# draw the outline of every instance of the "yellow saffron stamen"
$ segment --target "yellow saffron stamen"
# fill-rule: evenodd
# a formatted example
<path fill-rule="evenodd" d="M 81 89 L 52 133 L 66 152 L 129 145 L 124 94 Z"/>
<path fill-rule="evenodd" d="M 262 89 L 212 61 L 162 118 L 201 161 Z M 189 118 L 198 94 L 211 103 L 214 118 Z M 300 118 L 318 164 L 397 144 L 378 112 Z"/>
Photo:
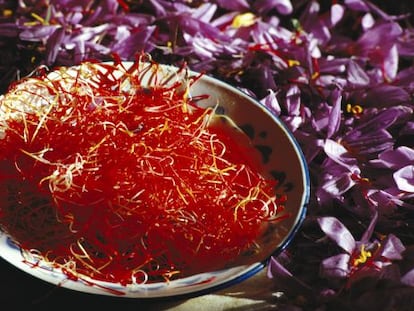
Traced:
<path fill-rule="evenodd" d="M 316 80 L 315 79 L 319 78 L 320 74 L 319 72 L 314 72 L 311 77 L 312 80 Z"/>
<path fill-rule="evenodd" d="M 232 24 L 232 27 L 236 28 L 247 27 L 253 25 L 256 21 L 256 17 L 253 13 L 249 12 L 241 14 L 240 14 L 234 17 Z"/>
<path fill-rule="evenodd" d="M 48 25 L 49 23 L 43 18 L 37 14 L 33 12 L 31 14 L 32 17 L 43 25 Z"/>
<path fill-rule="evenodd" d="M 300 64 L 300 62 L 298 60 L 288 59 L 288 62 L 287 60 L 288 67 L 299 66 Z"/>
<path fill-rule="evenodd" d="M 366 262 L 368 258 L 372 257 L 372 253 L 370 251 L 366 251 L 365 249 L 365 245 L 362 245 L 361 247 L 360 254 L 358 258 L 354 259 L 353 264 L 353 266 L 357 266 Z"/>
<path fill-rule="evenodd" d="M 13 15 L 13 11 L 9 9 L 4 9 L 2 13 L 3 17 L 11 17 Z"/>
<path fill-rule="evenodd" d="M 363 110 L 362 106 L 361 106 L 357 104 L 353 105 L 351 104 L 347 104 L 346 108 L 346 112 L 351 113 L 355 115 L 360 115 L 363 111 Z"/>

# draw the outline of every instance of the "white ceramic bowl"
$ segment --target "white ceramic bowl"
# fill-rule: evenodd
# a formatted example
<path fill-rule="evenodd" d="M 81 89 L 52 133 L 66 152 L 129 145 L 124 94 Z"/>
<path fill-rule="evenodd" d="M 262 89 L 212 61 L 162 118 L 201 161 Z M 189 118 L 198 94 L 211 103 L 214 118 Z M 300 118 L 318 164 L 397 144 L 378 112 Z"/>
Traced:
<path fill-rule="evenodd" d="M 6 234 L 0 232 L 0 256 L 9 263 L 26 272 L 40 279 L 62 287 L 86 293 L 134 298 L 147 298 L 168 297 L 186 295 L 198 295 L 210 292 L 230 286 L 249 278 L 264 268 L 271 255 L 275 255 L 284 249 L 294 237 L 306 214 L 306 206 L 309 200 L 310 184 L 306 163 L 300 147 L 292 134 L 282 122 L 257 101 L 236 88 L 204 74 L 190 89 L 190 96 L 194 97 L 204 94 L 209 94 L 209 98 L 198 102 L 202 107 L 219 105 L 219 112 L 228 116 L 241 128 L 246 132 L 262 155 L 263 165 L 268 173 L 279 181 L 278 190 L 287 194 L 286 212 L 290 214 L 288 218 L 277 222 L 271 231 L 267 232 L 265 240 L 264 250 L 258 258 L 254 258 L 254 262 L 223 270 L 203 273 L 175 280 L 169 282 L 123 286 L 119 284 L 94 281 L 90 282 L 86 279 L 71 280 L 60 269 L 53 268 L 42 262 L 23 256 L 21 251 Z M 160 65 L 155 67 L 144 76 L 144 83 L 151 84 L 154 80 L 154 74 L 163 79 L 171 77 L 170 82 L 182 77 L 182 73 L 176 74 L 178 69 L 172 66 Z M 188 76 L 197 76 L 195 72 L 188 71 Z M 129 67 L 133 63 L 124 63 L 124 67 Z"/>

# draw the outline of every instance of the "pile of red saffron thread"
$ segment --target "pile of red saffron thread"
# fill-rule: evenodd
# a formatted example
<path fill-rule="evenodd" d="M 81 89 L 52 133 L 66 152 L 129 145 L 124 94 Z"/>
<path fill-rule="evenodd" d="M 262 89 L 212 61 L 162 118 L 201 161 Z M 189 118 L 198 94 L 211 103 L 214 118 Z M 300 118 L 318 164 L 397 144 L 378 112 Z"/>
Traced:
<path fill-rule="evenodd" d="M 21 248 L 36 254 L 54 267 L 60 267 L 71 276 L 86 276 L 92 279 L 126 284 L 165 281 L 203 271 L 222 268 L 245 252 L 255 251 L 256 243 L 267 222 L 282 219 L 285 197 L 276 196 L 274 192 L 275 182 L 264 178 L 250 156 L 251 150 L 241 145 L 222 127 L 214 126 L 215 113 L 213 108 L 199 108 L 188 96 L 188 88 L 200 77 L 183 79 L 185 68 L 170 76 L 160 77 L 155 74 L 159 68 L 157 64 L 139 59 L 128 68 L 120 64 L 84 62 L 78 67 L 58 68 L 51 72 L 43 70 L 12 85 L 6 95 L 0 98 L 0 227 L 16 241 Z M 149 80 L 150 87 L 142 87 L 145 79 Z"/>

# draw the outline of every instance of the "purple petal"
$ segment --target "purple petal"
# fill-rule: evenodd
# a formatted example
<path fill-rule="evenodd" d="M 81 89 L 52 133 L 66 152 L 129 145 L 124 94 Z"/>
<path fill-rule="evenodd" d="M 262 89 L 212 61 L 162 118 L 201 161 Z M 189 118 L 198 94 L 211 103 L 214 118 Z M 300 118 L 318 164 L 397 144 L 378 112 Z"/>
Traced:
<path fill-rule="evenodd" d="M 356 242 L 354 238 L 350 232 L 337 218 L 333 217 L 321 217 L 317 219 L 321 229 L 328 237 L 334 241 L 343 249 L 349 254 L 351 254 L 355 248 Z"/>
<path fill-rule="evenodd" d="M 301 101 L 301 92 L 299 88 L 295 85 L 292 85 L 288 90 L 286 94 L 286 104 L 288 112 L 289 115 L 293 115 L 297 116 L 300 115 Z"/>
<path fill-rule="evenodd" d="M 403 69 L 399 71 L 393 84 L 396 85 L 403 87 L 410 87 L 411 84 L 411 88 L 413 87 L 414 79 L 414 66 L 412 66 Z M 414 39 L 413 41 L 413 49 L 414 47 Z"/>
<path fill-rule="evenodd" d="M 365 30 L 369 29 L 373 27 L 375 23 L 375 21 L 372 15 L 373 14 L 367 13 L 362 17 L 361 21 L 361 25 L 364 30 Z"/>
<path fill-rule="evenodd" d="M 393 176 L 398 188 L 402 191 L 411 192 L 409 193 L 414 193 L 414 165 L 407 165 L 394 173 Z"/>
<path fill-rule="evenodd" d="M 234 0 L 230 1 L 226 0 L 216 0 L 216 3 L 221 7 L 228 10 L 235 11 L 241 11 L 245 10 L 249 8 L 249 3 L 245 0 Z"/>
<path fill-rule="evenodd" d="M 112 51 L 117 53 L 121 57 L 126 59 L 130 58 L 139 53 L 143 51 L 147 51 L 150 47 L 148 41 L 155 29 L 155 26 L 151 26 L 144 29 L 138 29 L 128 37 L 120 41 L 115 43 L 112 47 Z"/>
<path fill-rule="evenodd" d="M 400 132 L 401 137 L 402 136 L 404 135 L 411 136 L 409 135 L 414 135 L 414 122 L 411 121 L 407 121 L 404 125 Z"/>
<path fill-rule="evenodd" d="M 101 44 L 96 43 L 88 41 L 84 43 L 86 44 L 85 45 L 89 50 L 99 53 L 97 54 L 105 55 L 109 55 L 111 51 L 111 49 Z"/>
<path fill-rule="evenodd" d="M 409 271 L 401 277 L 401 282 L 406 285 L 414 287 L 414 269 L 413 269 Z"/>
<path fill-rule="evenodd" d="M 396 44 L 389 51 L 388 53 L 384 55 L 384 61 L 383 63 L 384 71 L 387 80 L 394 80 L 396 77 L 398 72 L 399 62 L 399 51 Z"/>
<path fill-rule="evenodd" d="M 331 100 L 332 104 L 325 103 L 321 103 L 318 108 L 313 111 L 311 120 L 312 126 L 316 131 L 322 133 L 326 132 L 326 137 L 329 138 L 335 134 L 340 127 L 342 119 L 341 108 L 341 102 L 342 98 L 339 91 L 334 91 Z"/>
<path fill-rule="evenodd" d="M 108 19 L 107 23 L 112 25 L 115 26 L 121 25 L 128 26 L 134 28 L 139 26 L 143 27 L 144 26 L 149 26 L 155 21 L 154 17 L 146 14 L 130 13 L 126 15 L 117 15 L 109 19 Z M 104 23 L 100 22 L 97 22 L 92 25 L 93 26 L 98 27 Z"/>
<path fill-rule="evenodd" d="M 52 25 L 50 26 L 37 26 L 28 28 L 20 33 L 19 37 L 21 40 L 28 41 L 33 41 L 35 42 L 43 40 L 49 38 L 60 26 L 56 25 Z"/>
<path fill-rule="evenodd" d="M 239 15 L 240 14 L 236 11 L 232 11 L 234 12 L 229 12 L 218 16 L 214 19 L 211 21 L 211 25 L 219 29 L 224 29 L 228 31 L 229 27 L 227 26 L 232 25 L 233 22 L 235 17 Z"/>
<path fill-rule="evenodd" d="M 348 64 L 349 63 L 349 59 L 339 58 L 335 58 L 331 59 L 321 58 L 319 61 L 319 69 L 321 73 L 328 73 L 337 75 L 341 74 L 345 72 Z"/>
<path fill-rule="evenodd" d="M 274 91 L 273 90 L 269 90 L 269 94 L 264 98 L 261 101 L 262 104 L 266 107 L 273 113 L 277 116 L 279 116 L 281 112 L 281 108 L 279 104 L 278 100 Z"/>
<path fill-rule="evenodd" d="M 159 0 L 149 0 L 149 1 L 154 9 L 155 10 L 155 14 L 160 17 L 163 17 L 167 15 L 167 12 L 171 10 L 171 8 L 166 6 L 158 1 Z"/>
<path fill-rule="evenodd" d="M 254 6 L 258 11 L 259 12 L 263 14 L 275 8 L 280 13 L 284 15 L 292 14 L 293 8 L 290 0 L 258 0 L 254 2 Z"/>
<path fill-rule="evenodd" d="M 342 114 L 341 113 L 341 107 L 342 97 L 340 92 L 334 92 L 333 95 L 333 105 L 332 110 L 329 116 L 328 126 L 327 133 L 327 138 L 329 138 L 336 134 L 340 127 Z"/>
<path fill-rule="evenodd" d="M 324 43 L 330 41 L 331 35 L 329 28 L 330 24 L 329 19 L 327 22 L 319 17 L 320 5 L 317 1 L 310 1 L 305 10 L 300 17 L 300 23 L 303 28 L 308 32 L 313 34 L 312 35 L 317 38 L 319 43 Z"/>
<path fill-rule="evenodd" d="M 393 146 L 393 136 L 385 130 L 395 123 L 408 117 L 412 112 L 411 108 L 404 106 L 393 106 L 381 111 L 373 117 L 372 116 L 367 120 L 347 133 L 343 138 L 346 143 L 347 147 L 356 152 L 362 154 L 367 154 L 376 153 L 388 149 Z"/>
<path fill-rule="evenodd" d="M 346 168 L 352 173 L 354 173 L 359 171 L 358 167 L 358 163 L 354 156 L 350 154 L 346 148 L 342 145 L 331 139 L 326 139 L 324 147 L 324 150 L 327 156 L 335 162 L 342 166 Z"/>
<path fill-rule="evenodd" d="M 347 79 L 350 84 L 357 86 L 365 86 L 369 84 L 370 80 L 369 76 L 365 73 L 364 69 L 357 63 L 354 61 L 349 61 L 348 66 Z"/>
<path fill-rule="evenodd" d="M 193 36 L 188 34 L 184 34 L 183 36 L 187 43 L 193 47 L 194 48 L 193 52 L 201 59 L 203 60 L 207 59 L 211 59 L 216 55 L 223 51 L 223 50 L 222 46 L 215 43 L 215 42 L 208 38 L 200 35 L 197 35 Z"/>
<path fill-rule="evenodd" d="M 386 258 L 390 260 L 399 260 L 403 258 L 402 255 L 406 248 L 405 248 L 400 239 L 396 236 L 392 234 L 390 234 L 387 238 L 387 240 L 383 244 L 383 248 L 381 252 L 381 255 Z"/>
<path fill-rule="evenodd" d="M 365 155 L 376 154 L 376 153 L 392 147 L 393 145 L 393 140 L 392 136 L 388 131 L 384 130 L 377 130 L 376 132 L 364 133 L 354 130 L 345 136 L 347 137 L 344 140 L 346 144 L 348 149 L 354 154 Z"/>
<path fill-rule="evenodd" d="M 336 87 L 343 88 L 348 84 L 345 79 L 342 78 L 338 76 L 332 75 L 323 75 L 319 76 L 315 83 L 317 86 L 323 88 L 328 89 L 332 87 Z"/>
<path fill-rule="evenodd" d="M 342 5 L 338 4 L 333 4 L 331 8 L 331 14 L 330 18 L 331 26 L 335 26 L 337 23 L 341 21 L 344 15 L 345 9 Z"/>
<path fill-rule="evenodd" d="M 106 32 L 110 30 L 110 28 L 108 24 L 104 24 L 94 27 L 82 27 L 82 31 L 77 34 L 74 34 L 70 40 L 75 41 L 92 42 L 95 37 L 104 35 Z M 117 31 L 123 31 L 120 29 L 125 29 L 125 27 L 117 27 Z M 72 42 L 67 42 L 66 45 L 67 47 Z M 115 39 L 121 39 L 116 37 L 115 37 Z M 128 33 L 128 37 L 129 35 L 131 33 Z"/>
<path fill-rule="evenodd" d="M 366 104 L 376 106 L 380 103 L 385 106 L 389 107 L 409 102 L 411 100 L 410 95 L 406 90 L 401 87 L 387 84 L 382 85 L 378 85 L 366 91 L 366 95 L 364 100 Z"/>
<path fill-rule="evenodd" d="M 372 218 L 369 225 L 368 226 L 361 238 L 360 243 L 364 243 L 365 244 L 369 242 L 372 236 L 376 226 L 378 218 L 378 213 L 376 212 Z"/>
<path fill-rule="evenodd" d="M 332 108 L 328 103 L 324 102 L 325 103 L 321 103 L 318 107 L 313 113 L 311 120 L 312 126 L 315 130 L 315 131 L 320 132 L 326 131 L 326 130 L 329 125 L 329 117 L 332 111 Z"/>
<path fill-rule="evenodd" d="M 175 14 L 175 12 L 185 13 L 190 12 L 191 8 L 185 4 L 180 2 L 181 1 L 175 1 L 155 0 L 150 0 L 150 2 L 155 10 L 157 16 L 162 17 Z"/>
<path fill-rule="evenodd" d="M 46 61 L 46 65 L 50 65 L 54 63 L 57 57 L 65 38 L 65 29 L 63 28 L 58 28 L 49 38 L 46 45 L 46 54 L 47 52 Z"/>
<path fill-rule="evenodd" d="M 382 152 L 378 155 L 378 158 L 369 162 L 377 166 L 394 169 L 399 169 L 414 162 L 414 149 L 405 146 L 401 146 L 394 149 L 386 150 Z"/>
<path fill-rule="evenodd" d="M 399 118 L 408 115 L 412 113 L 412 109 L 405 107 L 391 107 L 388 109 L 380 111 L 377 115 L 368 117 L 368 120 L 363 120 L 360 125 L 355 127 L 351 132 L 352 133 L 368 134 L 369 132 L 373 132 L 386 129 L 396 122 Z M 352 137 L 352 134 L 347 136 Z"/>
<path fill-rule="evenodd" d="M 325 178 L 326 180 L 320 184 L 320 188 L 317 192 L 319 196 L 323 197 L 323 193 L 329 193 L 333 197 L 338 198 L 349 190 L 355 185 L 355 181 L 351 178 L 351 174 L 348 172 L 333 175 L 329 175 L 329 178 Z"/>
<path fill-rule="evenodd" d="M 369 11 L 369 7 L 367 5 L 364 0 L 345 0 L 344 2 L 347 7 L 353 10 L 362 11 L 364 12 Z"/>
<path fill-rule="evenodd" d="M 391 213 L 396 210 L 397 206 L 403 206 L 404 202 L 396 195 L 388 192 L 388 188 L 387 191 L 383 190 L 369 190 L 367 194 L 367 196 L 372 204 L 377 208 L 379 213 L 383 215 L 386 215 Z"/>
<path fill-rule="evenodd" d="M 73 25 L 76 25 L 81 23 L 85 15 L 80 12 L 71 12 L 71 14 L 67 14 L 65 17 L 66 22 Z"/>
<path fill-rule="evenodd" d="M 301 130 L 297 130 L 296 132 L 295 130 L 295 135 L 298 140 L 302 146 L 302 150 L 304 153 L 307 163 L 311 163 L 313 160 L 320 152 L 323 149 L 324 141 L 315 137 L 312 135 Z"/>
<path fill-rule="evenodd" d="M 215 14 L 217 10 L 217 5 L 210 3 L 205 3 L 201 5 L 198 8 L 192 12 L 192 18 L 204 23 L 210 23 L 211 20 Z"/>
<path fill-rule="evenodd" d="M 399 54 L 402 56 L 406 56 L 410 57 L 414 56 L 414 30 L 412 29 L 404 29 L 404 35 L 399 38 L 397 42 L 398 50 Z M 407 67 L 412 69 L 414 67 Z"/>
<path fill-rule="evenodd" d="M 348 254 L 339 254 L 334 256 L 333 256 L 323 260 L 321 264 L 321 275 L 322 277 L 333 278 L 344 278 L 348 276 L 349 274 L 349 265 L 350 255 Z"/>
<path fill-rule="evenodd" d="M 292 277 L 292 274 L 281 264 L 279 262 L 276 258 L 272 256 L 268 264 L 267 272 L 267 276 L 270 278 L 279 277 L 279 276 L 284 277 Z"/>
<path fill-rule="evenodd" d="M 383 51 L 388 51 L 396 42 L 403 32 L 401 26 L 394 22 L 384 23 L 374 27 L 366 31 L 357 41 L 357 45 L 362 56 L 370 56 L 372 59 L 376 55 L 371 53 L 380 53 L 377 55 L 382 55 Z M 384 40 L 384 34 L 387 34 L 387 38 L 388 39 Z M 379 46 L 382 49 L 378 49 Z"/>
<path fill-rule="evenodd" d="M 294 132 L 303 124 L 303 118 L 299 116 L 291 116 L 293 117 L 287 116 L 289 117 L 281 117 L 281 118 L 291 131 Z"/>

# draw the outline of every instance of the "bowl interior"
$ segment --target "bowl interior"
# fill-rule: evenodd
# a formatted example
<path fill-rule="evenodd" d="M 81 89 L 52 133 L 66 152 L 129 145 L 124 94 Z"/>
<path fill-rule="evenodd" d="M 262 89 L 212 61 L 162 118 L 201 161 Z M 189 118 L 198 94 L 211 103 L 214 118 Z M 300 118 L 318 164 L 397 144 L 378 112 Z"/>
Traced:
<path fill-rule="evenodd" d="M 231 86 L 213 78 L 206 76 L 193 86 L 191 91 L 193 95 L 209 94 L 210 98 L 199 103 L 202 107 L 218 105 L 219 112 L 228 116 L 247 134 L 255 148 L 260 152 L 262 164 L 267 174 L 278 182 L 277 191 L 282 194 L 287 194 L 286 211 L 291 216 L 281 222 L 277 222 L 268 233 L 265 243 L 266 251 L 260 254 L 259 260 L 269 256 L 284 247 L 292 232 L 303 216 L 308 197 L 309 185 L 307 168 L 300 147 L 291 133 L 281 121 L 273 115 L 262 105 L 254 99 Z"/>
<path fill-rule="evenodd" d="M 277 191 L 288 196 L 285 212 L 290 216 L 275 223 L 267 232 L 262 245 L 263 251 L 255 257 L 248 258 L 247 262 L 228 269 L 203 273 L 165 283 L 139 284 L 124 286 L 117 284 L 84 280 L 80 279 L 76 280 L 68 279 L 66 275 L 60 271 L 29 257 L 23 257 L 19 248 L 4 234 L 0 233 L 0 256 L 20 269 L 42 280 L 74 290 L 97 294 L 139 298 L 165 297 L 198 293 L 202 293 L 229 286 L 248 278 L 265 267 L 267 259 L 273 254 L 277 253 L 286 247 L 298 229 L 306 213 L 306 207 L 309 197 L 309 178 L 306 164 L 299 145 L 284 124 L 257 101 L 239 90 L 208 75 L 204 75 L 191 86 L 189 93 L 193 98 L 207 94 L 209 98 L 198 101 L 197 104 L 204 107 L 214 106 L 220 114 L 224 114 L 231 118 L 249 137 L 255 147 L 259 152 L 262 164 L 267 174 L 278 181 Z M 176 67 L 165 65 L 160 65 L 155 67 L 143 77 L 143 84 L 152 84 L 155 75 L 162 79 L 166 77 L 172 78 L 169 83 L 182 76 Z M 190 71 L 186 73 L 191 76 L 198 76 L 198 73 Z M 124 66 L 129 68 L 133 63 L 125 62 Z M 31 267 L 36 264 L 36 268 Z"/>

